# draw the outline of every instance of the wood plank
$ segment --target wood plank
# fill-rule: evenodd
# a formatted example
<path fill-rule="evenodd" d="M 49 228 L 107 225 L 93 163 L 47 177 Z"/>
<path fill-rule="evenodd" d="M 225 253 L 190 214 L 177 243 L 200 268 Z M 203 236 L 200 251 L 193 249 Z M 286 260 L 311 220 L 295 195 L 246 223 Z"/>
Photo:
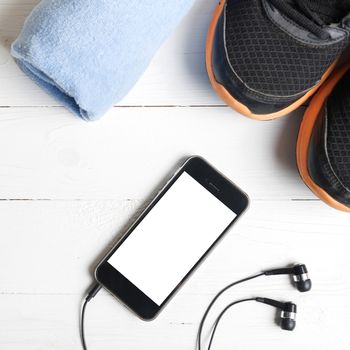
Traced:
<path fill-rule="evenodd" d="M 198 323 L 206 305 L 217 290 L 227 283 L 265 268 L 280 266 L 298 260 L 308 265 L 314 284 L 313 292 L 301 295 L 290 286 L 287 277 L 271 277 L 253 281 L 230 292 L 218 304 L 212 315 L 216 314 L 228 301 L 245 296 L 262 295 L 296 302 L 299 308 L 297 330 L 292 333 L 283 332 L 273 324 L 275 310 L 266 306 L 253 304 L 239 307 L 225 318 L 218 334 L 216 347 L 227 350 L 232 348 L 243 349 L 251 348 L 288 349 L 302 348 L 327 350 L 333 348 L 344 350 L 349 349 L 348 324 L 350 320 L 349 281 L 350 258 L 348 252 L 350 241 L 348 215 L 334 211 L 314 201 L 299 202 L 291 201 L 255 201 L 247 214 L 214 251 L 167 307 L 156 321 L 148 323 L 140 321 L 104 291 L 95 298 L 87 312 L 87 337 L 90 349 L 169 349 L 193 349 Z M 83 291 L 90 283 L 89 271 L 95 259 L 108 245 L 133 214 L 140 203 L 126 201 L 16 201 L 0 202 L 0 221 L 2 225 L 0 241 L 0 347 L 7 350 L 24 349 L 79 349 L 77 325 L 78 307 Z"/>
<path fill-rule="evenodd" d="M 197 0 L 191 11 L 175 32 L 157 53 L 147 71 L 129 95 L 119 105 L 194 105 L 223 104 L 212 90 L 205 72 L 204 53 L 206 33 L 216 1 L 206 0 Z M 9 47 L 19 33 L 24 21 L 38 0 L 0 0 L 0 87 L 0 106 L 57 106 L 57 102 L 46 94 L 26 77 L 16 66 L 9 53 Z"/>
<path fill-rule="evenodd" d="M 295 141 L 301 115 L 297 115 L 266 123 L 261 123 L 242 117 L 227 107 L 199 108 L 115 108 L 107 116 L 97 123 L 86 123 L 78 119 L 62 108 L 0 108 L 0 198 L 5 199 L 60 198 L 68 199 L 87 198 L 127 198 L 143 200 L 164 181 L 176 167 L 179 161 L 190 155 L 197 154 L 206 158 L 240 186 L 254 199 L 276 199 L 315 198 L 302 182 L 295 167 Z"/>
<path fill-rule="evenodd" d="M 266 306 L 254 304 L 243 305 L 227 315 L 218 331 L 216 340 L 213 348 L 228 350 L 234 348 L 239 350 L 254 349 L 282 349 L 293 350 L 297 348 L 316 350 L 327 350 L 331 349 L 348 350 L 350 345 L 348 333 L 349 313 L 349 303 L 347 297 L 334 292 L 327 297 L 318 295 L 302 296 L 295 294 L 293 298 L 297 298 L 299 309 L 296 331 L 290 333 L 284 332 L 274 324 L 275 311 Z M 121 307 L 109 296 L 102 292 L 88 307 L 86 318 L 86 333 L 88 348 L 104 350 L 110 349 L 147 350 L 190 350 L 194 350 L 198 323 L 207 301 L 197 296 L 185 296 L 170 310 L 165 311 L 157 320 L 147 323 L 139 320 Z M 24 295 L 8 296 L 0 296 L 0 323 L 1 327 L 0 345 L 2 349 L 11 350 L 23 349 L 32 350 L 65 349 L 69 350 L 80 349 L 77 318 L 78 312 L 79 296 L 37 295 L 30 296 Z"/>
<path fill-rule="evenodd" d="M 0 221 L 2 225 L 2 233 L 0 237 L 0 284 L 0 293 L 51 293 L 79 293 L 90 284 L 92 270 L 96 263 L 137 214 L 144 204 L 138 201 L 121 200 L 84 201 L 0 201 Z M 224 283 L 245 274 L 276 265 L 292 263 L 296 260 L 307 263 L 316 281 L 316 292 L 321 293 L 335 292 L 344 293 L 349 291 L 350 281 L 346 278 L 350 265 L 348 249 L 350 243 L 348 215 L 328 208 L 316 201 L 254 201 L 248 212 L 202 266 L 184 290 L 188 292 L 206 295 L 214 291 Z M 276 285 L 276 289 L 283 290 L 285 285 L 278 287 L 277 279 L 273 279 L 269 285 Z M 200 289 L 203 284 L 207 287 L 204 291 Z"/>

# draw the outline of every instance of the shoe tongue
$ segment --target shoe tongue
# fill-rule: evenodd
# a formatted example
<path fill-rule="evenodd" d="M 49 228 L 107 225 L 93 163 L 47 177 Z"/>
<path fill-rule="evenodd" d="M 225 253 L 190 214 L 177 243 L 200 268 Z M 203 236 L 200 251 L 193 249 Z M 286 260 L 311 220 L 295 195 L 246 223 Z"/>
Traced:
<path fill-rule="evenodd" d="M 339 23 L 346 15 L 350 13 L 350 0 L 304 0 L 305 5 L 313 12 L 327 25 L 334 23 Z M 292 0 L 286 0 L 289 1 L 294 1 Z"/>

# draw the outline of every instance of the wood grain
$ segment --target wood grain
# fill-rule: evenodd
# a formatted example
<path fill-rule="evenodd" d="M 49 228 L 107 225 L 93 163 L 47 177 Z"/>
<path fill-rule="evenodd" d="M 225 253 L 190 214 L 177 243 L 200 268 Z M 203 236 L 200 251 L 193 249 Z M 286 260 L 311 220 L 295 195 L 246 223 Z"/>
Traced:
<path fill-rule="evenodd" d="M 307 263 L 314 285 L 311 293 L 299 294 L 284 276 L 256 280 L 229 292 L 220 301 L 210 316 L 210 321 L 224 305 L 236 298 L 259 295 L 298 303 L 297 330 L 290 334 L 274 326 L 275 311 L 264 305 L 243 305 L 225 316 L 213 349 L 267 349 L 348 350 L 350 346 L 348 327 L 350 319 L 350 255 L 349 216 L 331 209 L 316 199 L 300 180 L 295 164 L 295 142 L 303 110 L 276 121 L 261 123 L 244 118 L 225 106 L 211 89 L 204 67 L 204 49 L 207 27 L 216 3 L 210 0 L 197 0 L 193 8 L 174 34 L 162 47 L 141 79 L 129 95 L 97 123 L 86 123 L 76 118 L 43 92 L 18 69 L 9 53 L 9 47 L 20 31 L 25 18 L 40 0 L 0 0 L 0 311 L 0 350 L 18 350 L 79 349 L 78 316 L 81 298 L 91 282 L 93 269 L 99 259 L 124 231 L 148 201 L 187 156 L 197 154 L 205 157 L 247 192 L 251 198 L 251 208 L 154 322 L 147 323 L 140 321 L 103 290 L 87 308 L 87 338 L 89 349 L 162 350 L 195 349 L 195 340 L 198 324 L 205 307 L 216 292 L 227 283 L 267 268 L 277 267 L 299 261 Z"/>
<path fill-rule="evenodd" d="M 0 108 L 0 198 L 39 199 L 76 199 L 119 198 L 144 199 L 172 172 L 182 159 L 190 155 L 199 154 L 206 158 L 240 186 L 244 188 L 253 199 L 311 199 L 315 198 L 301 181 L 295 165 L 295 143 L 300 117 L 296 114 L 290 117 L 267 123 L 259 123 L 240 116 L 227 107 L 185 107 L 181 108 L 167 107 L 157 108 L 115 108 L 98 123 L 84 123 L 62 108 Z"/>
<path fill-rule="evenodd" d="M 227 316 L 219 330 L 217 347 L 224 349 L 236 348 L 241 349 L 254 348 L 261 344 L 262 348 L 276 349 L 282 346 L 287 349 L 303 346 L 307 349 L 330 349 L 332 344 L 339 349 L 348 349 L 348 326 L 350 307 L 348 296 L 350 289 L 348 276 L 350 271 L 348 221 L 347 214 L 334 212 L 314 201 L 299 202 L 255 201 L 245 216 L 229 233 L 162 313 L 156 321 L 148 323 L 139 320 L 106 293 L 102 291 L 89 306 L 87 316 L 87 332 L 90 348 L 108 349 L 113 347 L 127 349 L 193 349 L 198 322 L 206 305 L 217 290 L 226 284 L 247 274 L 260 271 L 261 267 L 270 268 L 299 260 L 307 262 L 314 284 L 313 291 L 308 294 L 300 294 L 290 285 L 287 277 L 266 277 L 241 286 L 227 293 L 218 304 L 211 316 L 215 315 L 228 301 L 245 296 L 268 296 L 283 300 L 292 300 L 299 305 L 297 330 L 290 335 L 273 326 L 274 309 L 260 305 L 246 305 L 238 308 Z M 0 219 L 3 230 L 0 240 L 0 327 L 0 345 L 6 349 L 79 349 L 79 340 L 77 330 L 78 306 L 84 290 L 90 283 L 91 271 L 96 259 L 124 228 L 142 204 L 128 201 L 0 201 Z"/>

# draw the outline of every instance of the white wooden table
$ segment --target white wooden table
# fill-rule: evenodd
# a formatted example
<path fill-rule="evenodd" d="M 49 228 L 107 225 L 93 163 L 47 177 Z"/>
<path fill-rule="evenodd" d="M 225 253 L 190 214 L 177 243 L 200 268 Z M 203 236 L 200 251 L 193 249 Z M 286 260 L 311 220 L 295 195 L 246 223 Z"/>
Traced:
<path fill-rule="evenodd" d="M 258 122 L 242 117 L 224 105 L 211 90 L 204 68 L 204 49 L 206 30 L 215 4 L 215 0 L 199 0 L 176 32 L 159 51 L 148 70 L 129 96 L 99 122 L 86 123 L 74 117 L 21 73 L 10 57 L 9 46 L 19 32 L 24 20 L 38 0 L 0 0 L 0 350 L 79 349 L 78 316 L 80 301 L 92 279 L 93 267 L 163 181 L 185 156 L 197 154 L 205 157 L 246 191 L 251 197 L 251 208 L 155 321 L 146 323 L 136 318 L 103 290 L 88 307 L 86 330 L 89 349 L 109 349 L 190 350 L 195 348 L 195 338 L 199 320 L 209 300 L 225 284 L 266 268 L 277 267 L 297 261 L 307 263 L 314 285 L 312 292 L 301 295 L 291 286 L 287 277 L 266 277 L 233 290 L 224 297 L 215 309 L 216 313 L 227 302 L 245 296 L 263 296 L 295 301 L 299 308 L 296 331 L 290 333 L 284 332 L 274 325 L 275 310 L 266 306 L 257 304 L 239 306 L 224 319 L 213 349 L 285 349 L 350 350 L 350 216 L 329 208 L 314 197 L 301 181 L 296 168 L 294 154 L 296 137 L 302 111 L 273 122 Z"/>

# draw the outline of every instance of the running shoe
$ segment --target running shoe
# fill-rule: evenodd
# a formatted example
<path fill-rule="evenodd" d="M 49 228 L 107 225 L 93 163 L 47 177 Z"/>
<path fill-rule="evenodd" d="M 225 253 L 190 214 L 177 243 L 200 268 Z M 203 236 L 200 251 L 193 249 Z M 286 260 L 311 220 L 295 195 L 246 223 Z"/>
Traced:
<path fill-rule="evenodd" d="M 320 89 L 315 95 L 306 111 L 300 128 L 297 145 L 297 162 L 300 173 L 305 183 L 318 197 L 331 206 L 339 210 L 350 212 L 350 63 L 335 72 Z"/>
<path fill-rule="evenodd" d="M 320 86 L 332 72 L 340 55 L 349 44 L 350 20 L 350 0 L 221 0 L 216 9 L 208 33 L 206 49 L 206 61 L 209 78 L 215 90 L 226 103 L 245 116 L 260 120 L 269 120 L 288 114 L 304 103 Z"/>

